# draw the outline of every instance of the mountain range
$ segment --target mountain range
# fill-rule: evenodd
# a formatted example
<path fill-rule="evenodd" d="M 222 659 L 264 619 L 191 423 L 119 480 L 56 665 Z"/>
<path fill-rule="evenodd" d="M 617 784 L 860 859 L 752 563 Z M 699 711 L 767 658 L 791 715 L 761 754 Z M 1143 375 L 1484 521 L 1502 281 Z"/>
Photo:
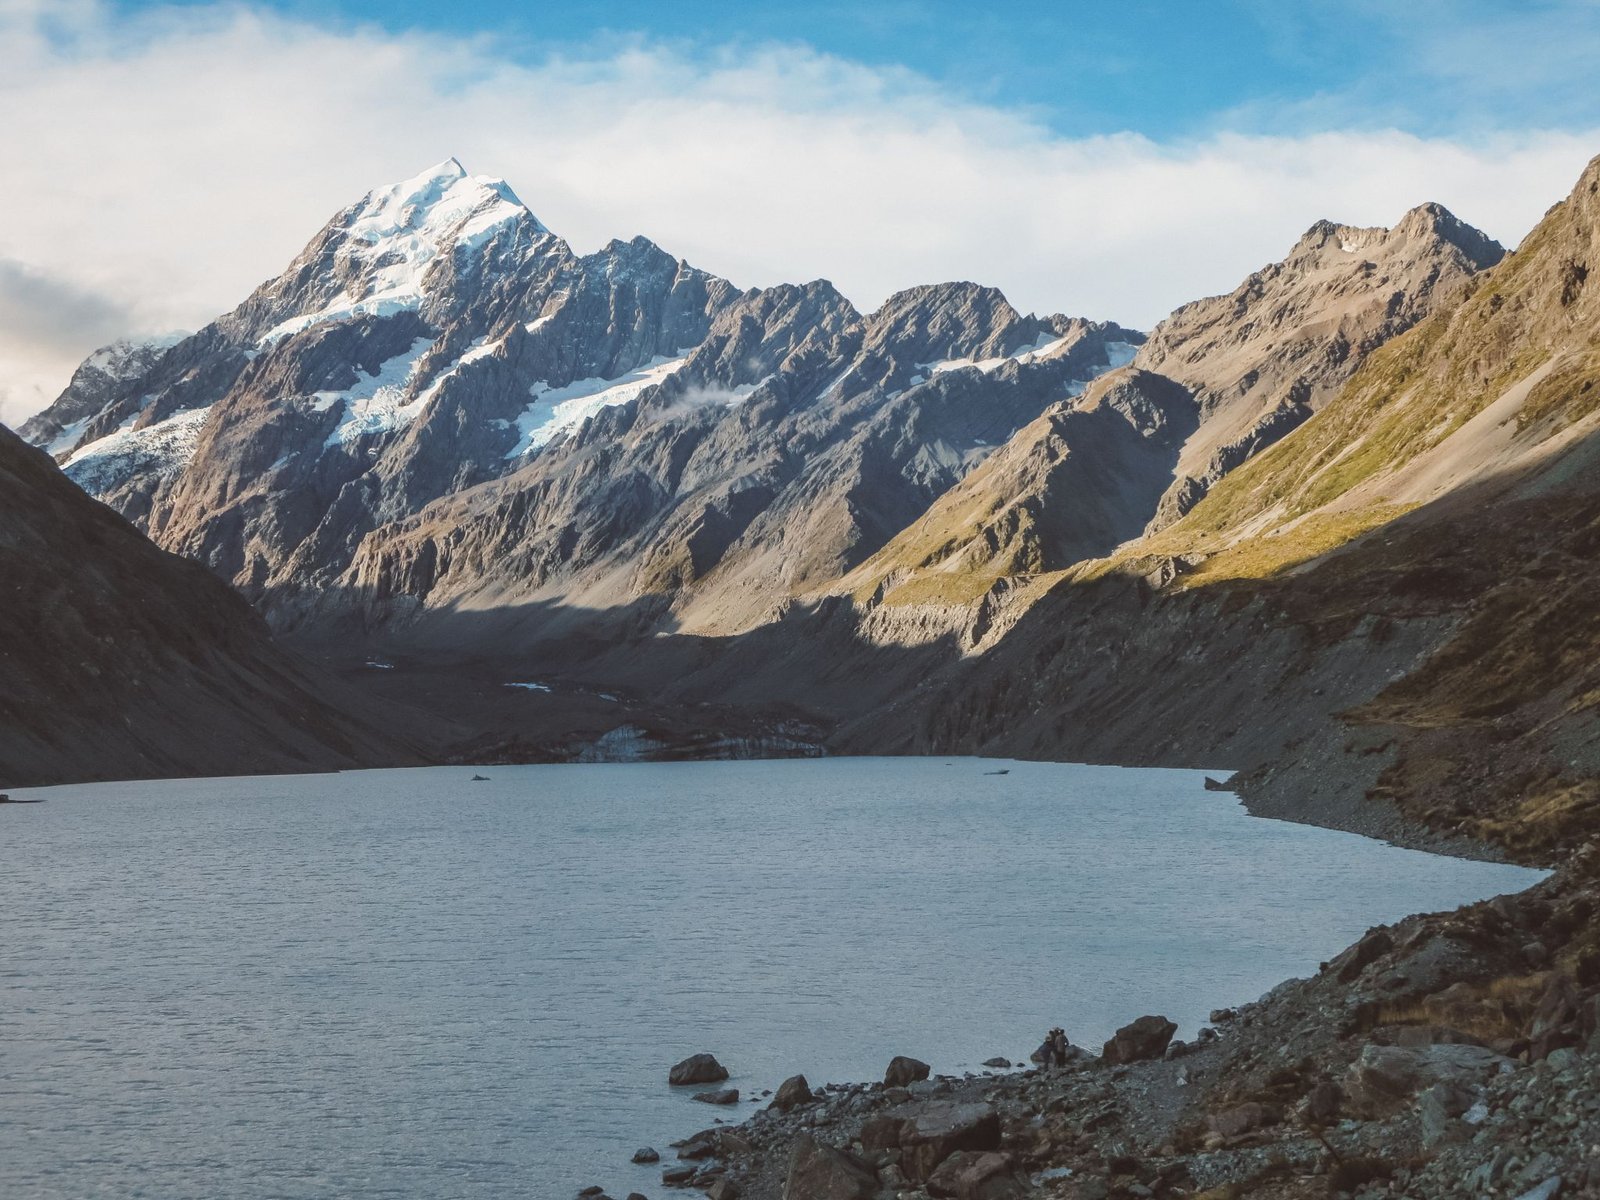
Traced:
<path fill-rule="evenodd" d="M 329 736 L 294 746 L 304 764 L 814 752 L 978 752 L 1235 768 L 1257 808 L 1389 833 L 1488 835 L 1531 855 L 1593 825 L 1589 531 L 1598 515 L 1591 468 L 1600 396 L 1594 295 L 1600 159 L 1512 254 L 1433 203 L 1414 208 L 1386 230 L 1317 221 L 1287 253 L 1225 294 L 1184 305 L 1146 334 L 1085 316 L 1019 314 L 997 290 L 966 282 L 911 288 L 863 314 L 826 281 L 743 290 L 638 238 L 578 256 L 505 185 L 448 161 L 337 213 L 284 272 L 194 335 L 98 351 L 55 403 L 0 448 L 45 504 L 17 495 L 12 523 L 63 576 L 103 569 L 56 526 L 88 522 L 140 567 L 70 592 L 89 626 L 166 589 L 196 597 L 207 619 L 180 620 L 191 650 L 172 687 L 228 688 L 231 706 L 253 712 L 258 685 L 290 719 Z M 125 755 L 139 773 L 280 768 L 286 742 L 265 730 L 237 734 L 238 758 L 151 756 L 157 733 L 131 737 Z M 115 717 L 64 691 L 40 709 L 87 733 Z M 0 777 L 49 772 L 37 747 L 0 738 Z M 29 632 L 10 620 L 0 694 L 18 694 L 16 654 Z M 80 633 L 61 632 L 79 665 L 113 653 Z"/>

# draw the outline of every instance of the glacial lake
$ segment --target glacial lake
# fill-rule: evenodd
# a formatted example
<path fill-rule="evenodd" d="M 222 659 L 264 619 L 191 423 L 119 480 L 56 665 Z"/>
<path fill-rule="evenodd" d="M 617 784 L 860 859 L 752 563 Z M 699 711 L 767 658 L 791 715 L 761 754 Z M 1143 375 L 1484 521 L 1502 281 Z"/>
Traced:
<path fill-rule="evenodd" d="M 1094 1048 L 1117 1026 L 1147 1012 L 1169 1015 L 1190 1037 L 1212 1008 L 1250 1001 L 1287 976 L 1307 974 L 1373 924 L 1525 888 L 1541 873 L 1404 851 L 1357 836 L 1249 817 L 1231 795 L 1203 791 L 1201 773 L 943 758 L 508 767 L 458 768 L 17 789 L 48 804 L 1 807 L 0 1195 L 26 1197 L 568 1197 L 587 1184 L 661 1197 L 659 1169 L 628 1164 L 636 1146 L 656 1146 L 755 1107 L 710 1108 L 666 1087 L 667 1067 L 693 1051 L 715 1052 L 747 1098 L 800 1071 L 814 1084 L 879 1077 L 893 1054 L 921 1056 L 940 1073 L 976 1072 L 989 1056 L 1024 1057 L 1053 1024 Z"/>

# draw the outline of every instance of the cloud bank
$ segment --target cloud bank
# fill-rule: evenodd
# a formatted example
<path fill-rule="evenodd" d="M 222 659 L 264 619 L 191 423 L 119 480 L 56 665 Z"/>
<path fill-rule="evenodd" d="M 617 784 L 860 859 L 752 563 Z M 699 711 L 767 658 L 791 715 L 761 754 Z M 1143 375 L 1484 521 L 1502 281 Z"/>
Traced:
<path fill-rule="evenodd" d="M 828 277 L 864 309 L 913 284 L 965 277 L 1001 287 L 1019 308 L 1109 318 L 1146 328 L 1182 301 L 1231 288 L 1245 273 L 1277 257 L 1317 218 L 1389 225 L 1414 204 L 1433 199 L 1513 245 L 1600 149 L 1600 136 L 1536 130 L 1459 141 L 1380 131 L 1254 136 L 1224 133 L 1176 145 L 1136 136 L 1064 138 L 1018 112 L 962 100 L 907 69 L 869 68 L 794 45 L 700 50 L 653 43 L 614 44 L 589 56 L 514 63 L 486 42 L 313 25 L 234 5 L 120 17 L 95 0 L 0 0 L 0 147 L 8 191 L 0 225 L 0 418 L 15 423 L 58 391 L 81 356 L 120 332 L 196 328 L 282 268 L 329 216 L 370 190 L 454 154 L 474 172 L 504 176 L 540 218 L 581 252 L 636 233 L 743 286 Z"/>

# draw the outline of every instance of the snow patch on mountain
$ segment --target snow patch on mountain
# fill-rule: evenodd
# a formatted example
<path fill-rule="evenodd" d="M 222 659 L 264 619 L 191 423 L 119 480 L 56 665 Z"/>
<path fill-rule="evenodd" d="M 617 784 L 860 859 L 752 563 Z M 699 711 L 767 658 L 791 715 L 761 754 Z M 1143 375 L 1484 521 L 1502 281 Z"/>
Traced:
<path fill-rule="evenodd" d="M 181 412 L 141 429 L 123 427 L 73 454 L 63 465 L 63 472 L 88 493 L 103 496 L 137 476 L 170 481 L 178 476 L 193 458 L 201 429 L 210 410 L 208 406 Z"/>
<path fill-rule="evenodd" d="M 432 394 L 432 388 L 419 397 L 410 397 L 410 387 L 421 359 L 433 345 L 433 339 L 417 338 L 408 350 L 382 363 L 375 374 L 369 375 L 345 391 L 321 391 L 313 394 L 313 409 L 324 412 L 338 404 L 342 409 L 340 420 L 324 442 L 324 448 L 349 447 L 363 437 L 391 432 L 408 424 L 422 411 Z"/>
<path fill-rule="evenodd" d="M 526 222 L 536 234 L 549 234 L 502 179 L 468 175 L 459 162 L 452 158 L 409 180 L 376 190 L 343 215 L 343 239 L 334 252 L 335 268 L 358 284 L 353 290 L 349 285 L 319 308 L 278 323 L 259 340 L 262 346 L 317 324 L 363 316 L 385 316 L 420 308 L 427 294 L 426 278 L 438 260 L 459 253 L 473 253 L 509 223 Z"/>
<path fill-rule="evenodd" d="M 1105 350 L 1110 369 L 1119 369 L 1132 362 L 1138 351 L 1139 347 L 1130 343 L 1109 341 L 1104 344 Z"/>
<path fill-rule="evenodd" d="M 165 351 L 192 335 L 186 331 L 172 331 L 157 335 L 143 335 L 121 338 L 93 352 L 84 360 L 82 367 L 94 368 L 116 379 L 125 378 L 145 368 L 144 358 L 150 353 Z"/>
<path fill-rule="evenodd" d="M 1072 335 L 1052 338 L 1049 334 L 1040 334 L 1033 344 L 1018 348 L 1009 354 L 983 359 L 962 358 L 915 364 L 920 370 L 932 375 L 965 368 L 974 368 L 983 373 L 987 374 L 1010 362 L 1032 363 L 1052 358 L 1076 340 Z M 1129 364 L 1136 355 L 1138 347 L 1130 343 L 1109 341 L 1104 344 L 1108 369 L 1114 370 Z M 910 382 L 914 385 L 924 381 L 922 377 L 913 376 Z"/>
<path fill-rule="evenodd" d="M 510 460 L 519 458 L 546 445 L 556 437 L 576 427 L 602 409 L 630 402 L 645 390 L 662 382 L 681 367 L 687 356 L 685 351 L 682 357 L 672 358 L 657 356 L 644 366 L 612 380 L 593 378 L 575 381 L 562 387 L 550 388 L 543 380 L 531 385 L 535 400 L 516 420 L 519 437 L 517 444 L 504 458 Z"/>
<path fill-rule="evenodd" d="M 95 414 L 91 414 L 64 426 L 56 437 L 41 447 L 53 457 L 72 452 Z"/>
<path fill-rule="evenodd" d="M 1047 357 L 1065 345 L 1070 339 L 1066 337 L 1053 337 L 1047 333 L 1040 333 L 1033 343 L 1020 347 L 1008 354 L 982 359 L 963 358 L 949 359 L 917 364 L 918 369 L 931 375 L 964 368 L 972 367 L 986 374 L 1009 362 L 1019 361 L 1028 362 Z"/>

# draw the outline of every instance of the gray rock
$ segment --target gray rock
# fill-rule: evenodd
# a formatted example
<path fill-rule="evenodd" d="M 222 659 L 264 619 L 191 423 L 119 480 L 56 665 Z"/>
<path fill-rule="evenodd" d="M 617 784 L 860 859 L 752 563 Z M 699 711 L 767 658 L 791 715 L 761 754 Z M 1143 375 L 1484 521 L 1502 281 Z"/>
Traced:
<path fill-rule="evenodd" d="M 1017 1175 L 1010 1158 L 1002 1153 L 958 1151 L 945 1160 L 926 1180 L 925 1189 L 930 1196 L 944 1200 L 1012 1200 L 1028 1193 L 1025 1184 Z"/>
<path fill-rule="evenodd" d="M 1102 1057 L 1107 1063 L 1122 1064 L 1162 1057 L 1177 1028 L 1174 1023 L 1161 1016 L 1144 1016 L 1121 1028 L 1103 1046 Z"/>
<path fill-rule="evenodd" d="M 849 1152 L 825 1145 L 808 1134 L 802 1134 L 795 1139 L 788 1166 L 781 1200 L 875 1200 L 878 1188 L 877 1174 L 867 1161 Z"/>
<path fill-rule="evenodd" d="M 1435 1084 L 1423 1091 L 1417 1102 L 1420 1129 L 1424 1145 L 1430 1149 L 1454 1142 L 1464 1141 L 1470 1128 L 1461 1118 L 1471 1109 L 1477 1098 L 1477 1089 L 1457 1080 L 1447 1080 Z"/>
<path fill-rule="evenodd" d="M 1278 1112 L 1258 1102 L 1250 1101 L 1211 1115 L 1207 1118 L 1208 1129 L 1228 1139 L 1236 1138 L 1278 1120 Z"/>
<path fill-rule="evenodd" d="M 659 1162 L 659 1154 L 655 1149 L 648 1147 L 642 1147 L 634 1152 L 631 1161 L 637 1164 L 647 1164 Z"/>
<path fill-rule="evenodd" d="M 906 1056 L 895 1056 L 885 1072 L 884 1087 L 903 1087 L 917 1081 L 926 1080 L 929 1076 L 931 1069 L 928 1064 Z"/>
<path fill-rule="evenodd" d="M 726 1106 L 736 1104 L 740 1094 L 737 1089 L 728 1088 L 695 1093 L 692 1098 L 696 1101 L 713 1105 Z"/>
<path fill-rule="evenodd" d="M 1393 936 L 1387 930 L 1379 929 L 1369 932 L 1357 942 L 1338 955 L 1327 964 L 1327 970 L 1341 982 L 1352 982 L 1364 972 L 1367 967 L 1394 948 Z"/>
<path fill-rule="evenodd" d="M 1480 1083 L 1513 1066 L 1509 1060 L 1485 1048 L 1462 1044 L 1440 1044 L 1417 1048 L 1393 1047 L 1367 1044 L 1346 1075 L 1345 1093 L 1369 1115 L 1391 1111 L 1397 1104 L 1426 1087 L 1443 1081 L 1465 1085 Z"/>
<path fill-rule="evenodd" d="M 901 1106 L 872 1118 L 862 1125 L 860 1142 L 866 1150 L 900 1150 L 900 1168 L 911 1181 L 925 1181 L 944 1160 L 958 1150 L 985 1151 L 999 1150 L 1001 1129 L 997 1109 L 990 1103 L 931 1101 Z"/>
<path fill-rule="evenodd" d="M 1343 1089 L 1336 1083 L 1324 1080 L 1315 1085 L 1302 1100 L 1297 1109 L 1302 1122 L 1314 1128 L 1322 1128 L 1331 1125 L 1338 1119 L 1343 1101 Z"/>
<path fill-rule="evenodd" d="M 678 1063 L 669 1070 L 669 1084 L 676 1086 L 682 1086 L 723 1081 L 728 1078 L 728 1071 L 710 1053 L 698 1053 Z"/>
<path fill-rule="evenodd" d="M 778 1088 L 768 1107 L 781 1111 L 786 1111 L 800 1105 L 812 1102 L 815 1098 L 804 1075 L 796 1075 L 785 1080 Z"/>

